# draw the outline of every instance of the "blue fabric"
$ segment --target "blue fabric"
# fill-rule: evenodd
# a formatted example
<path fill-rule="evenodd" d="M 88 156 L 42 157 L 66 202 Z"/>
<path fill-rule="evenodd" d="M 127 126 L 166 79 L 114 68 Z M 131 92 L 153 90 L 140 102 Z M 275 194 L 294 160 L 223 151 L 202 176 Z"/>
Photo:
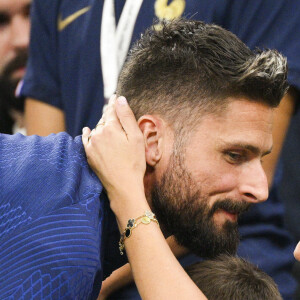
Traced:
<path fill-rule="evenodd" d="M 286 222 L 288 227 L 293 233 L 298 240 L 300 240 L 300 226 L 299 222 L 300 210 L 300 203 L 299 199 L 300 191 L 300 174 L 299 170 L 300 154 L 300 110 L 298 109 L 295 116 L 294 116 L 290 126 L 287 138 L 283 151 L 283 163 L 284 161 L 283 180 L 280 189 L 282 196 L 285 200 L 286 208 Z M 298 100 L 300 100 L 300 93 L 298 96 Z M 300 281 L 300 275 L 299 278 Z"/>
<path fill-rule="evenodd" d="M 94 127 L 98 121 L 102 111 L 103 103 L 103 87 L 101 70 L 99 38 L 103 1 L 95 0 L 34 0 L 32 7 L 32 24 L 30 54 L 27 72 L 21 94 L 44 101 L 65 111 L 67 131 L 73 136 L 81 133 L 81 129 L 85 126 Z M 290 84 L 300 88 L 300 2 L 296 0 L 222 0 L 188 0 L 183 16 L 221 25 L 234 33 L 244 41 L 250 48 L 261 47 L 276 48 L 288 58 L 289 68 L 288 80 Z M 276 186 L 267 203 L 261 205 L 246 217 L 241 229 L 242 235 L 240 254 L 246 257 L 271 275 L 276 281 L 285 299 L 291 299 L 295 287 L 295 283 L 290 274 L 290 268 L 293 263 L 292 250 L 294 244 L 285 230 L 282 222 L 283 216 L 283 206 L 278 198 Z M 144 0 L 134 30 L 132 41 L 137 40 L 142 32 L 151 25 L 154 18 L 156 17 L 154 7 L 155 0 Z M 57 31 L 57 19 L 60 14 L 63 19 L 86 6 L 91 6 L 90 10 L 61 31 Z M 117 20 L 121 13 L 125 1 L 115 0 Z M 136 299 L 132 296 L 126 299 Z"/>
<path fill-rule="evenodd" d="M 12 136 L 0 134 L 0 271 L 0 299 L 81 299 L 96 298 L 99 292 L 103 275 L 107 249 L 112 232 L 116 228 L 117 237 L 114 244 L 117 251 L 118 230 L 108 205 L 108 200 L 102 192 L 102 187 L 98 179 L 90 169 L 87 164 L 80 137 L 74 140 L 65 133 L 42 138 L 37 136 L 25 137 L 19 134 Z M 117 258 L 111 266 L 119 267 Z M 94 279 L 96 275 L 98 280 L 93 288 Z"/>

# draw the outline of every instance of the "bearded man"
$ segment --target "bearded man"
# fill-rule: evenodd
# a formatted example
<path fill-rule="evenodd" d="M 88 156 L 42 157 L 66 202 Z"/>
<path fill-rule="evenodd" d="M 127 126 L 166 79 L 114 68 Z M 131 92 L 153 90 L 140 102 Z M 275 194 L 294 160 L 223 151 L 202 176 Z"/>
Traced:
<path fill-rule="evenodd" d="M 127 97 L 143 136 L 147 167 L 144 179 L 144 187 L 147 200 L 156 215 L 166 236 L 173 234 L 179 243 L 202 257 L 213 257 L 224 252 L 235 254 L 238 242 L 237 219 L 249 206 L 266 200 L 268 196 L 268 182 L 261 163 L 263 157 L 272 150 L 272 124 L 273 110 L 279 103 L 287 89 L 287 71 L 286 60 L 276 51 L 251 52 L 235 35 L 217 26 L 190 20 L 178 20 L 163 25 L 161 29 L 152 28 L 145 33 L 133 48 L 119 78 L 118 93 Z M 34 284 L 44 291 L 46 285 L 51 285 L 47 295 L 65 296 L 71 298 L 97 296 L 101 285 L 101 280 L 126 261 L 118 253 L 119 236 L 117 226 L 100 183 L 94 173 L 88 168 L 80 138 L 73 139 L 65 133 L 43 137 L 1 136 L 1 159 L 0 204 L 3 211 L 1 243 L 4 247 L 0 256 L 1 276 L 0 294 L 3 298 L 24 292 L 32 293 Z M 91 135 L 88 144 L 100 146 L 95 136 Z M 113 172 L 125 172 L 121 169 Z"/>
<path fill-rule="evenodd" d="M 15 95 L 15 91 L 18 83 L 25 74 L 25 68 L 28 57 L 29 36 L 30 28 L 30 20 L 29 16 L 31 0 L 0 0 L 0 132 L 5 133 L 13 133 L 13 125 L 15 125 L 15 131 L 25 126 L 23 118 L 24 106 L 24 97 L 16 98 Z"/>

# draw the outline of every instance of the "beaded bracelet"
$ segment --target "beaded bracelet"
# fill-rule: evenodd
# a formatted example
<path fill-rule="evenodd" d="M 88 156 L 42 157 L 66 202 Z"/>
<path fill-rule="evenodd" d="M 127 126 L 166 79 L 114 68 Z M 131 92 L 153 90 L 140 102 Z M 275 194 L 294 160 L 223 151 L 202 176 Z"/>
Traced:
<path fill-rule="evenodd" d="M 145 213 L 141 216 L 140 216 L 135 219 L 129 219 L 126 227 L 120 237 L 119 246 L 120 254 L 122 255 L 124 254 L 125 244 L 124 245 L 125 240 L 131 236 L 132 232 L 132 230 L 136 228 L 139 224 L 143 224 L 147 225 L 152 221 L 156 222 L 159 226 L 159 223 L 155 216 L 153 212 L 149 211 L 145 211 Z"/>

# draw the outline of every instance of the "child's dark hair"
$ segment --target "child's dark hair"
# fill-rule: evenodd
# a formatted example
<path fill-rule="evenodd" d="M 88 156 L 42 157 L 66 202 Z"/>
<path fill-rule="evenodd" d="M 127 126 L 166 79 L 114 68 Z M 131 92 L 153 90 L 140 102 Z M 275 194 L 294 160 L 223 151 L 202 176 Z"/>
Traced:
<path fill-rule="evenodd" d="M 226 255 L 222 255 L 214 259 L 207 260 L 194 264 L 184 269 L 209 300 L 283 300 L 276 284 L 271 277 L 249 262 L 242 258 Z"/>

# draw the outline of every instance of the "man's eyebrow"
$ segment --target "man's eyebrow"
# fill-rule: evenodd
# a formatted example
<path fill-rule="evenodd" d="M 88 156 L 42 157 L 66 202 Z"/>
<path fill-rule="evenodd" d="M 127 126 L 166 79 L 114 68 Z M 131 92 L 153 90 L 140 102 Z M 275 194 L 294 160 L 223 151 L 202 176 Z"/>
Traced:
<path fill-rule="evenodd" d="M 261 153 L 261 149 L 251 144 L 243 143 L 239 143 L 239 142 L 237 143 L 226 143 L 226 147 L 233 148 L 240 148 L 245 149 L 251 152 L 256 155 L 262 155 L 262 157 L 267 155 L 271 153 L 272 149 L 272 147 L 269 149 Z"/>
<path fill-rule="evenodd" d="M 23 10 L 26 11 L 30 11 L 31 7 L 32 4 L 30 2 L 24 6 Z"/>

